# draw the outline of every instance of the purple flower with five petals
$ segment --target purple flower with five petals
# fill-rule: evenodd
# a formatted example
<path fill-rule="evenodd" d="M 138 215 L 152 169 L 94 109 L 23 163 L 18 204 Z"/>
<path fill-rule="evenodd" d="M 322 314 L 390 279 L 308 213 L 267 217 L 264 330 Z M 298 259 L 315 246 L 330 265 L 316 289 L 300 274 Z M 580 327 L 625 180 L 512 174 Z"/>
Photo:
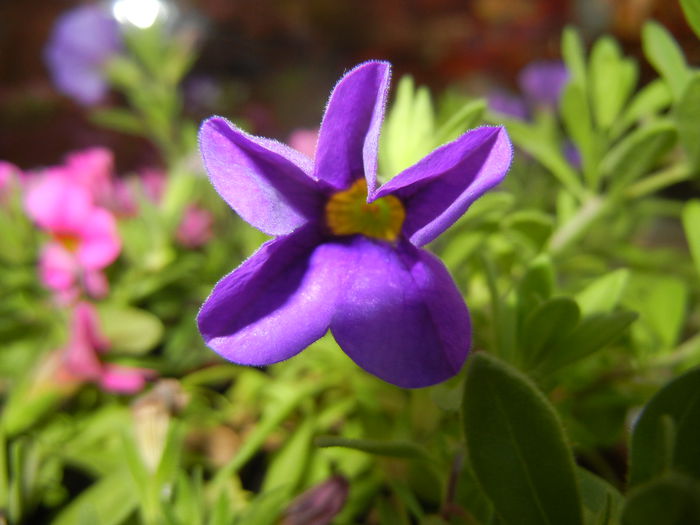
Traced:
<path fill-rule="evenodd" d="M 44 52 L 44 57 L 51 74 L 52 79 L 58 90 L 85 105 L 96 104 L 103 98 L 109 88 L 103 69 L 106 63 L 120 52 L 123 45 L 122 37 L 118 23 L 105 8 L 94 5 L 85 5 L 68 11 L 57 20 Z"/>
<path fill-rule="evenodd" d="M 503 127 L 485 127 L 474 130 L 439 148 L 380 187 L 376 178 L 379 136 L 390 79 L 390 64 L 373 61 L 358 66 L 340 80 L 330 97 L 321 126 L 314 160 L 274 140 L 251 136 L 219 116 L 205 121 L 200 132 L 200 145 L 206 169 L 217 192 L 246 222 L 275 237 L 217 284 L 199 312 L 198 325 L 207 344 L 225 358 L 239 364 L 261 366 L 289 359 L 330 330 L 344 352 L 365 370 L 397 386 L 412 388 L 433 385 L 458 373 L 470 348 L 471 330 L 468 311 L 461 294 L 440 259 L 420 248 L 442 234 L 476 199 L 503 179 L 512 159 L 512 146 Z"/>

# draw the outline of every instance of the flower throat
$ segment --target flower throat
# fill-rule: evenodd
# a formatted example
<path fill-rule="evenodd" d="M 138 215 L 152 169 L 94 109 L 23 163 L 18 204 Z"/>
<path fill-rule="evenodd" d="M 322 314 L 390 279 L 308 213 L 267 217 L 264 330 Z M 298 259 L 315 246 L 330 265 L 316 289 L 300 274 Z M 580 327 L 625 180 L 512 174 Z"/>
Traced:
<path fill-rule="evenodd" d="M 401 202 L 397 197 L 390 195 L 376 200 L 370 203 L 366 203 L 367 193 L 367 186 L 364 178 L 359 178 L 348 189 L 332 194 L 325 207 L 326 223 L 333 234 L 340 236 L 360 234 L 373 238 L 390 241 L 395 241 L 398 237 L 405 218 L 405 211 Z"/>

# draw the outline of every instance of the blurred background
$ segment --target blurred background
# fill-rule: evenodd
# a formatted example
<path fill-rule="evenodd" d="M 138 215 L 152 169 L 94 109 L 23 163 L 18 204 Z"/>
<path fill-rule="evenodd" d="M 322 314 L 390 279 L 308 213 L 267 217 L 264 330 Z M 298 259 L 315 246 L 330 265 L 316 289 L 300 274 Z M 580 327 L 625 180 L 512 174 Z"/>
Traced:
<path fill-rule="evenodd" d="M 566 24 L 577 24 L 588 42 L 605 31 L 617 37 L 628 55 L 641 57 L 639 37 L 642 21 L 653 17 L 671 30 L 684 48 L 690 63 L 697 62 L 700 52 L 676 2 L 653 0 L 391 0 L 376 1 L 338 0 L 159 0 L 177 9 L 180 18 L 189 22 L 198 34 L 199 55 L 185 82 L 185 112 L 195 121 L 215 113 L 244 121 L 253 133 L 286 139 L 293 128 L 318 126 L 328 90 L 342 72 L 365 59 L 380 58 L 393 62 L 395 79 L 409 72 L 421 83 L 439 93 L 448 84 L 472 95 L 484 94 L 495 88 L 515 90 L 518 70 L 533 60 L 559 58 L 560 33 Z M 159 162 L 158 157 L 145 141 L 90 124 L 82 107 L 53 89 L 42 55 L 54 22 L 62 12 L 87 2 L 63 0 L 1 0 L 0 5 L 0 156 L 24 169 L 58 162 L 65 151 L 99 144 L 114 150 L 119 173 Z M 112 94 L 103 104 L 120 105 L 119 96 Z M 641 59 L 642 81 L 652 73 Z"/>

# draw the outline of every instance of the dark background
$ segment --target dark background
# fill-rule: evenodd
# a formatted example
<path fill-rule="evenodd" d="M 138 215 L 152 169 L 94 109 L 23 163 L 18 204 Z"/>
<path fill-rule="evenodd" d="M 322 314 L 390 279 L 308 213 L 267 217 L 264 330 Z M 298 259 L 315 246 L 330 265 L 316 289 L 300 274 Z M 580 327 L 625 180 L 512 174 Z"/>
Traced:
<path fill-rule="evenodd" d="M 244 119 L 255 133 L 285 139 L 294 127 L 317 127 L 330 88 L 343 71 L 368 58 L 382 58 L 394 63 L 394 78 L 409 72 L 420 82 L 438 91 L 451 84 L 476 95 L 496 85 L 515 90 L 518 69 L 533 60 L 558 58 L 560 33 L 567 23 L 580 27 L 588 43 L 604 31 L 616 35 L 627 52 L 638 57 L 643 67 L 642 81 L 653 73 L 641 57 L 639 37 L 644 19 L 655 18 L 668 27 L 681 42 L 692 64 L 700 59 L 698 41 L 687 26 L 677 2 L 656 0 L 245 0 L 202 0 L 179 3 L 184 11 L 196 12 L 204 24 L 199 58 L 184 86 L 189 116 L 197 120 L 212 113 Z M 57 163 L 66 151 L 97 144 L 115 149 L 120 172 L 154 161 L 153 154 L 143 141 L 94 127 L 87 121 L 85 109 L 53 90 L 42 59 L 42 50 L 57 15 L 84 2 L 64 0 L 0 0 L 0 158 L 26 168 Z M 106 103 L 121 104 L 114 94 Z"/>

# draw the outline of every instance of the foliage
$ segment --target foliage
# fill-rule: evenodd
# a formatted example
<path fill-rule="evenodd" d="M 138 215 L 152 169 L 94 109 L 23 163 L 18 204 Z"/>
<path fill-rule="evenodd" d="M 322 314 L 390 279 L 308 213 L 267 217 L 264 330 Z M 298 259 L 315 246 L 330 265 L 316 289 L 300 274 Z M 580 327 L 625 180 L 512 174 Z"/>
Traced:
<path fill-rule="evenodd" d="M 545 524 L 682 524 L 700 520 L 700 285 L 700 203 L 674 201 L 665 190 L 677 184 L 693 188 L 700 164 L 700 73 L 689 66 L 670 32 L 650 21 L 643 30 L 645 58 L 660 76 L 640 87 L 638 64 L 608 35 L 594 42 L 589 53 L 575 28 L 564 30 L 561 51 L 570 76 L 557 108 L 536 107 L 529 121 L 510 118 L 488 109 L 483 101 L 452 93 L 437 100 L 407 77 L 399 80 L 381 141 L 380 166 L 383 181 L 468 128 L 487 122 L 504 124 L 517 147 L 516 160 L 503 186 L 480 201 L 430 248 L 444 260 L 470 305 L 475 343 L 464 370 L 450 381 L 427 389 L 401 390 L 360 371 L 327 336 L 298 358 L 260 370 L 221 362 L 200 340 L 193 320 L 213 281 L 251 253 L 262 237 L 220 204 L 195 161 L 195 126 L 183 116 L 179 86 L 194 58 L 193 48 L 157 33 L 130 33 L 126 52 L 108 65 L 108 77 L 129 106 L 94 109 L 92 119 L 111 128 L 148 137 L 161 151 L 167 179 L 161 197 L 150 198 L 142 177 L 126 178 L 137 214 L 116 214 L 122 246 L 120 258 L 104 270 L 110 290 L 100 297 L 80 288 L 81 298 L 95 304 L 109 352 L 98 354 L 105 363 L 151 371 L 148 388 L 130 396 L 112 393 L 93 378 L 64 379 L 57 364 L 70 338 L 71 307 L 38 280 L 37 265 L 49 234 L 35 227 L 24 211 L 25 179 L 42 173 L 0 180 L 0 337 L 0 424 L 0 522 L 74 524 L 302 524 L 299 508 L 317 509 L 318 523 Z M 192 203 L 212 213 L 211 236 L 193 246 L 177 234 Z M 700 17 L 693 1 L 681 2 L 696 33 Z M 580 152 L 580 162 L 566 158 L 567 144 Z"/>

